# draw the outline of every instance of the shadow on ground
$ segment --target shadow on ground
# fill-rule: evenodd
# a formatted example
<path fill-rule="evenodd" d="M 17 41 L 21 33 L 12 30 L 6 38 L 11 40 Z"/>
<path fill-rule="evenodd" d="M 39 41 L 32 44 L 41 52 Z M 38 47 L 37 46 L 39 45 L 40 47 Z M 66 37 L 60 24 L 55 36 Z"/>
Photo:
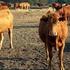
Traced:
<path fill-rule="evenodd" d="M 38 28 L 40 26 L 36 25 L 26 25 L 24 26 L 14 26 L 15 29 L 27 28 Z"/>
<path fill-rule="evenodd" d="M 0 62 L 0 70 L 4 68 L 4 63 Z"/>
<path fill-rule="evenodd" d="M 66 43 L 65 47 L 64 52 L 70 52 L 70 43 Z"/>

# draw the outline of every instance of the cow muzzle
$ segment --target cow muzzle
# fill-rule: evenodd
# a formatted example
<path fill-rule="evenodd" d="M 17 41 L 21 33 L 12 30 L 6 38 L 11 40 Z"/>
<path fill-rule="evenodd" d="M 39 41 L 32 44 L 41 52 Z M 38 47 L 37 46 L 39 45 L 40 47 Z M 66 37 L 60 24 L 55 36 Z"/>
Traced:
<path fill-rule="evenodd" d="M 57 32 L 49 32 L 49 36 L 54 37 L 58 36 L 57 35 Z"/>

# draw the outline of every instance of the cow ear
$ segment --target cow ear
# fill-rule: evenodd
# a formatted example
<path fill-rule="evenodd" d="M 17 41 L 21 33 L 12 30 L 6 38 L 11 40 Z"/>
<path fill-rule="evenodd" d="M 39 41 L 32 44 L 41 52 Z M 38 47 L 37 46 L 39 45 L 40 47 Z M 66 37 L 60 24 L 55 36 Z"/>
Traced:
<path fill-rule="evenodd" d="M 44 15 L 43 15 L 41 19 L 39 20 L 42 21 L 47 22 L 48 21 L 48 17 Z"/>

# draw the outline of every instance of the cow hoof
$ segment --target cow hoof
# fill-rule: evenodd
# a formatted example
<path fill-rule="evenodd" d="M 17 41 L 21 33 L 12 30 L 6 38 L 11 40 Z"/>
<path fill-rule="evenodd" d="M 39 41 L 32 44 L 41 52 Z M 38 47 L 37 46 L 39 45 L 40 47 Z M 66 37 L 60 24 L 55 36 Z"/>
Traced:
<path fill-rule="evenodd" d="M 13 45 L 9 45 L 11 46 L 9 47 L 13 49 Z"/>

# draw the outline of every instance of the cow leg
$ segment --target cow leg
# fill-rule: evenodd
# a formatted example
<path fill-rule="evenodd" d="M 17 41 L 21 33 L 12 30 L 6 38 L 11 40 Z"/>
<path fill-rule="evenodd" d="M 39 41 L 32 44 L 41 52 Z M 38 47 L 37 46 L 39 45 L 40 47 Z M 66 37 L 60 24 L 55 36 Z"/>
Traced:
<path fill-rule="evenodd" d="M 12 37 L 12 29 L 8 29 L 8 31 L 10 42 L 10 47 L 13 48 L 13 44 Z"/>
<path fill-rule="evenodd" d="M 49 65 L 48 69 L 51 70 L 51 67 L 52 55 L 53 57 L 52 52 L 52 47 L 49 46 L 48 48 L 49 54 Z"/>
<path fill-rule="evenodd" d="M 28 7 L 27 5 L 27 9 L 28 11 Z"/>
<path fill-rule="evenodd" d="M 59 63 L 60 61 L 59 66 L 60 70 L 66 70 L 64 68 L 63 61 L 63 57 L 64 47 L 64 43 L 63 46 L 62 45 L 59 49 L 59 55 L 58 53 L 59 59 Z"/>
<path fill-rule="evenodd" d="M 1 33 L 0 36 L 0 50 L 1 50 L 4 38 L 3 33 Z"/>
<path fill-rule="evenodd" d="M 46 56 L 46 60 L 49 61 L 49 56 L 48 47 L 46 43 L 45 42 L 45 46 Z"/>

